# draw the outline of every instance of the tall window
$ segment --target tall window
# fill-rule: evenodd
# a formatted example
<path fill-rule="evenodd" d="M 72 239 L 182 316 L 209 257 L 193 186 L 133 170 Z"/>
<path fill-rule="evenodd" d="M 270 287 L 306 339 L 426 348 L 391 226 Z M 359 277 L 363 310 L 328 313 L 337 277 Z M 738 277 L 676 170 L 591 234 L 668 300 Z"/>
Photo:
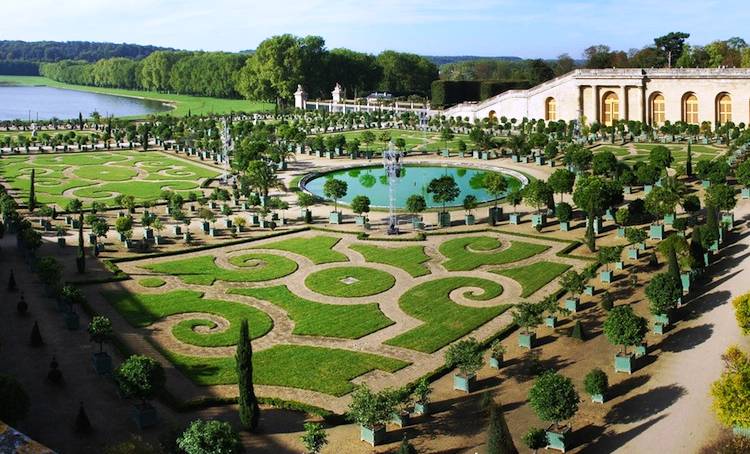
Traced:
<path fill-rule="evenodd" d="M 717 99 L 717 124 L 724 124 L 732 121 L 732 102 L 731 98 L 728 94 L 724 93 L 719 95 Z"/>
<path fill-rule="evenodd" d="M 698 99 L 692 92 L 684 97 L 683 104 L 683 122 L 690 124 L 699 124 L 698 113 Z"/>
<path fill-rule="evenodd" d="M 651 109 L 652 114 L 651 118 L 653 126 L 660 126 L 664 124 L 665 120 L 665 101 L 663 95 L 657 94 L 652 98 Z"/>
<path fill-rule="evenodd" d="M 548 121 L 557 121 L 556 103 L 556 99 L 550 97 L 546 99 L 545 114 L 545 119 Z"/>
<path fill-rule="evenodd" d="M 602 123 L 607 126 L 611 126 L 613 122 L 619 120 L 619 101 L 617 96 L 614 92 L 610 92 L 605 95 L 603 100 L 602 119 Z"/>

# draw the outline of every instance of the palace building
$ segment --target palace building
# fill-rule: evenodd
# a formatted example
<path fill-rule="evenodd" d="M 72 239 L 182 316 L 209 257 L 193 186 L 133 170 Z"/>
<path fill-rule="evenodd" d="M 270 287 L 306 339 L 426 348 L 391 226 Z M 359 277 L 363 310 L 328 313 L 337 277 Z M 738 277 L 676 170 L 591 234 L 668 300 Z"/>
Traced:
<path fill-rule="evenodd" d="M 709 122 L 713 125 L 729 122 L 750 124 L 750 68 L 735 68 L 681 69 L 579 69 L 526 90 L 510 90 L 481 102 L 461 103 L 442 112 L 447 117 L 467 117 L 471 120 L 498 117 L 555 120 L 566 120 L 583 119 L 589 124 L 596 122 L 610 126 L 613 120 L 636 120 L 658 127 L 666 121 L 674 122 L 681 121 L 692 124 Z"/>

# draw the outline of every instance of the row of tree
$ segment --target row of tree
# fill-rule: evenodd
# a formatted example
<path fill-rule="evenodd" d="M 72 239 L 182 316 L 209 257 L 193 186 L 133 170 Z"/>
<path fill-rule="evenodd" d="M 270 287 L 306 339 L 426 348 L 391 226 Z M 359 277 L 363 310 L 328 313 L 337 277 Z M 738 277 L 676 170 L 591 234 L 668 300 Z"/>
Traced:
<path fill-rule="evenodd" d="M 142 59 L 157 50 L 167 50 L 167 48 L 148 45 L 117 43 L 78 41 L 59 42 L 55 41 L 44 41 L 30 42 L 15 40 L 0 40 L 0 60 L 9 60 L 35 62 L 53 62 L 63 60 L 82 60 L 92 62 L 102 59 L 117 57 L 123 57 L 135 59 Z"/>

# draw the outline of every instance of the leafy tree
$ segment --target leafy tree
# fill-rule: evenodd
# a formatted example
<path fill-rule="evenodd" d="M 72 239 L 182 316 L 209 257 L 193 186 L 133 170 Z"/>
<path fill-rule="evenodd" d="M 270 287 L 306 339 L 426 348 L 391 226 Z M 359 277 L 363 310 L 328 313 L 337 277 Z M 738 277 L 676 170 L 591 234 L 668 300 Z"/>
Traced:
<path fill-rule="evenodd" d="M 746 293 L 733 299 L 732 303 L 735 310 L 735 316 L 738 324 L 745 335 L 750 334 L 750 293 Z"/>
<path fill-rule="evenodd" d="M 639 316 L 634 313 L 630 305 L 620 305 L 613 308 L 609 313 L 604 323 L 603 327 L 604 333 L 611 344 L 618 345 L 622 345 L 624 353 L 627 353 L 627 347 L 640 344 L 648 331 L 648 323 L 645 318 Z"/>
<path fill-rule="evenodd" d="M 73 199 L 68 202 L 66 206 L 66 210 L 71 213 L 78 212 L 82 210 L 83 204 L 79 199 Z"/>
<path fill-rule="evenodd" d="M 187 429 L 177 438 L 177 445 L 181 451 L 187 454 L 235 454 L 242 451 L 240 440 L 238 435 L 229 423 L 216 420 L 203 420 L 199 419 L 191 422 Z"/>
<path fill-rule="evenodd" d="M 494 403 L 490 408 L 490 415 L 488 428 L 487 451 L 488 454 L 517 454 L 518 452 L 514 444 L 506 421 L 501 406 Z"/>
<path fill-rule="evenodd" d="M 417 214 L 423 212 L 427 207 L 426 202 L 423 196 L 415 194 L 408 197 L 406 201 L 406 208 L 408 212 Z"/>
<path fill-rule="evenodd" d="M 243 428 L 250 431 L 254 431 L 257 427 L 259 422 L 260 411 L 257 399 L 254 391 L 253 380 L 252 348 L 247 320 L 243 319 L 240 326 L 240 334 L 235 357 L 238 379 L 239 395 L 238 400 L 239 406 L 240 422 Z"/>
<path fill-rule="evenodd" d="M 554 192 L 560 194 L 561 202 L 563 194 L 572 193 L 576 177 L 575 173 L 565 168 L 559 168 L 552 173 L 548 179 L 548 183 Z"/>
<path fill-rule="evenodd" d="M 455 200 L 460 195 L 460 189 L 452 176 L 448 175 L 431 180 L 427 187 L 427 193 L 432 194 L 433 200 L 438 203 L 442 203 L 443 212 L 446 212 L 446 204 Z"/>
<path fill-rule="evenodd" d="M 591 395 L 601 395 L 605 394 L 609 386 L 607 374 L 599 368 L 594 368 L 584 377 L 584 388 L 587 393 Z"/>
<path fill-rule="evenodd" d="M 471 214 L 473 210 L 477 208 L 478 204 L 477 198 L 473 194 L 469 194 L 464 198 L 463 203 L 463 207 L 468 214 Z"/>
<path fill-rule="evenodd" d="M 559 427 L 560 422 L 572 418 L 578 410 L 578 406 L 580 399 L 570 379 L 559 374 L 553 371 L 549 371 L 542 374 L 534 383 L 528 394 L 528 400 L 532 408 L 536 414 L 541 420 L 553 422 Z"/>
<path fill-rule="evenodd" d="M 677 62 L 680 58 L 685 48 L 685 41 L 690 37 L 690 33 L 676 32 L 671 32 L 667 34 L 656 38 L 655 37 L 654 42 L 662 57 L 669 67 L 671 67 L 673 62 Z"/>
<path fill-rule="evenodd" d="M 536 208 L 539 213 L 541 207 L 545 206 L 550 197 L 552 196 L 553 192 L 550 186 L 543 180 L 538 179 L 530 182 L 527 185 L 523 190 L 524 199 L 530 204 Z"/>
<path fill-rule="evenodd" d="M 19 381 L 10 375 L 0 374 L 0 399 L 3 403 L 0 407 L 0 420 L 10 425 L 14 425 L 19 421 L 25 418 L 28 413 L 30 403 L 30 399 L 23 386 Z"/>
<path fill-rule="evenodd" d="M 722 357 L 725 367 L 720 378 L 712 384 L 711 391 L 713 398 L 713 408 L 720 422 L 729 427 L 750 427 L 750 399 L 748 399 L 748 391 L 750 387 L 750 358 L 736 346 L 730 346 Z"/>
<path fill-rule="evenodd" d="M 671 152 L 668 148 L 662 145 L 657 145 L 650 150 L 649 158 L 650 164 L 654 167 L 659 170 L 660 174 L 664 172 L 668 168 L 672 165 L 673 159 Z"/>
<path fill-rule="evenodd" d="M 468 339 L 459 341 L 451 345 L 445 352 L 445 361 L 447 366 L 458 368 L 463 375 L 467 377 L 472 376 L 483 366 L 483 355 L 481 345 L 473 338 Z"/>
<path fill-rule="evenodd" d="M 735 176 L 738 182 L 739 183 L 746 187 L 750 187 L 750 160 L 745 160 L 736 168 L 735 172 Z"/>
<path fill-rule="evenodd" d="M 633 244 L 639 244 L 644 242 L 648 237 L 648 233 L 640 228 L 634 227 L 630 227 L 625 229 L 625 236 L 628 241 Z"/>
<path fill-rule="evenodd" d="M 682 293 L 681 282 L 668 273 L 659 273 L 652 277 L 646 288 L 646 294 L 650 302 L 650 312 L 655 315 L 667 314 L 676 307 L 677 300 L 681 297 Z"/>
<path fill-rule="evenodd" d="M 387 389 L 376 394 L 366 386 L 358 386 L 352 394 L 352 399 L 347 412 L 349 419 L 367 428 L 372 429 L 384 424 L 390 419 L 393 412 L 393 402 L 391 394 Z"/>
<path fill-rule="evenodd" d="M 573 210 L 569 203 L 564 202 L 556 204 L 555 212 L 557 217 L 560 222 L 569 222 L 572 218 L 573 214 Z"/>
<path fill-rule="evenodd" d="M 165 377 L 163 368 L 157 361 L 149 357 L 138 355 L 132 355 L 125 360 L 115 371 L 115 380 L 122 394 L 126 396 L 140 399 L 145 406 L 147 400 L 151 399 L 161 391 L 165 382 Z"/>
<path fill-rule="evenodd" d="M 508 186 L 506 178 L 500 172 L 488 172 L 483 179 L 483 185 L 486 191 L 491 195 L 494 200 L 494 207 L 497 207 L 499 198 L 507 191 Z"/>
<path fill-rule="evenodd" d="M 246 175 L 241 179 L 249 183 L 249 186 L 255 189 L 264 197 L 268 197 L 270 190 L 275 188 L 283 190 L 285 188 L 282 181 L 278 177 L 274 168 L 270 163 L 263 161 L 251 161 L 246 170 Z"/>
<path fill-rule="evenodd" d="M 522 191 L 518 190 L 517 188 L 513 188 L 506 196 L 508 203 L 512 205 L 515 213 L 517 205 L 521 204 L 523 200 L 523 195 Z"/>
<path fill-rule="evenodd" d="M 359 215 L 363 213 L 369 213 L 370 209 L 370 201 L 369 197 L 361 195 L 353 197 L 351 204 L 351 208 L 353 212 Z"/>
<path fill-rule="evenodd" d="M 322 425 L 315 423 L 305 423 L 304 425 L 305 433 L 300 438 L 306 450 L 307 454 L 319 454 L 325 445 L 328 444 L 327 435 Z"/>
<path fill-rule="evenodd" d="M 601 175 L 610 176 L 616 173 L 618 165 L 617 159 L 613 153 L 609 151 L 605 151 L 595 154 L 592 161 L 592 173 L 595 175 Z"/>
<path fill-rule="evenodd" d="M 721 211 L 727 212 L 733 210 L 736 205 L 736 195 L 733 187 L 725 184 L 716 184 L 709 187 L 706 191 L 706 200 L 705 198 L 706 205 L 712 206 Z"/>
<path fill-rule="evenodd" d="M 94 316 L 89 324 L 88 329 L 90 340 L 99 344 L 100 350 L 101 353 L 103 350 L 103 343 L 111 339 L 113 332 L 112 324 L 109 318 L 102 316 Z"/>
<path fill-rule="evenodd" d="M 666 215 L 673 214 L 680 199 L 679 195 L 663 187 L 656 187 L 646 196 L 645 203 L 646 210 L 654 216 L 657 220 L 657 222 Z"/>
<path fill-rule="evenodd" d="M 338 199 L 342 198 L 346 195 L 348 188 L 347 183 L 341 180 L 334 179 L 330 179 L 325 182 L 323 187 L 324 193 L 326 197 L 334 200 L 334 211 L 337 211 L 337 203 Z"/>
<path fill-rule="evenodd" d="M 544 309 L 541 305 L 529 303 L 518 303 L 515 307 L 512 313 L 513 320 L 517 325 L 523 329 L 525 334 L 529 334 L 530 330 L 542 323 L 542 314 Z"/>
<path fill-rule="evenodd" d="M 574 297 L 576 297 L 582 293 L 584 289 L 585 283 L 585 277 L 580 273 L 574 270 L 572 270 L 567 272 L 561 277 L 560 282 L 561 287 L 568 292 Z"/>
<path fill-rule="evenodd" d="M 598 258 L 599 262 L 605 264 L 606 271 L 609 271 L 609 265 L 616 262 L 620 260 L 622 251 L 621 247 L 614 246 L 612 247 L 601 247 L 598 253 Z"/>

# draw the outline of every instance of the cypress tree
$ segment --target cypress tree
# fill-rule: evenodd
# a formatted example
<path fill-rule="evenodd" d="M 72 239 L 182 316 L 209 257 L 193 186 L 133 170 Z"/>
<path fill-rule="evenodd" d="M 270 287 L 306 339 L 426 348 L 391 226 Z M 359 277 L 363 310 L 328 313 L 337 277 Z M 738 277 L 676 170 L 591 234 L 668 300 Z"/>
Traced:
<path fill-rule="evenodd" d="M 85 271 L 86 266 L 85 259 L 84 236 L 83 235 L 83 215 L 82 210 L 79 214 L 78 242 L 78 251 L 76 259 L 76 264 L 78 273 L 83 274 Z"/>
<path fill-rule="evenodd" d="M 30 343 L 32 347 L 41 347 L 44 343 L 39 329 L 38 322 L 35 321 L 31 332 L 30 339 Z"/>
<path fill-rule="evenodd" d="M 687 155 L 686 166 L 686 174 L 689 178 L 693 176 L 692 159 L 691 141 L 688 141 Z"/>
<path fill-rule="evenodd" d="M 700 228 L 694 228 L 691 236 L 691 240 L 689 246 L 689 250 L 691 265 L 691 269 L 700 269 L 704 268 L 704 254 L 705 252 L 700 237 L 702 229 Z"/>
<path fill-rule="evenodd" d="M 719 228 L 718 219 L 717 215 L 716 208 L 711 205 L 706 205 L 706 226 L 709 230 L 710 234 L 715 235 L 713 236 L 718 236 L 718 232 Z"/>
<path fill-rule="evenodd" d="M 84 407 L 83 402 L 80 402 L 78 412 L 75 421 L 75 432 L 81 434 L 89 433 L 92 428 L 91 424 Z"/>
<path fill-rule="evenodd" d="M 586 244 L 590 251 L 593 252 L 596 250 L 596 239 L 594 230 L 594 226 L 595 218 L 589 214 L 588 219 L 588 224 L 586 230 L 585 236 Z"/>
<path fill-rule="evenodd" d="M 488 429 L 487 454 L 517 454 L 518 452 L 514 444 L 501 408 L 499 405 L 493 405 L 490 411 L 490 419 Z"/>
<path fill-rule="evenodd" d="M 15 282 L 14 272 L 11 268 L 7 287 L 7 292 L 15 292 L 17 289 L 16 280 Z"/>
<path fill-rule="evenodd" d="M 672 278 L 676 280 L 681 286 L 681 274 L 680 267 L 678 261 L 676 252 L 674 247 L 670 247 L 668 253 L 668 272 Z"/>
<path fill-rule="evenodd" d="M 29 199 L 28 204 L 30 213 L 34 211 L 36 207 L 35 188 L 35 170 L 33 167 L 30 176 Z"/>
<path fill-rule="evenodd" d="M 398 454 L 417 454 L 417 452 L 413 445 L 409 442 L 405 434 L 404 437 L 397 453 Z"/>
<path fill-rule="evenodd" d="M 239 341 L 237 347 L 236 358 L 239 392 L 239 413 L 241 425 L 247 430 L 252 431 L 258 427 L 260 409 L 254 392 L 253 379 L 252 348 L 247 320 L 243 319 L 241 323 Z"/>

